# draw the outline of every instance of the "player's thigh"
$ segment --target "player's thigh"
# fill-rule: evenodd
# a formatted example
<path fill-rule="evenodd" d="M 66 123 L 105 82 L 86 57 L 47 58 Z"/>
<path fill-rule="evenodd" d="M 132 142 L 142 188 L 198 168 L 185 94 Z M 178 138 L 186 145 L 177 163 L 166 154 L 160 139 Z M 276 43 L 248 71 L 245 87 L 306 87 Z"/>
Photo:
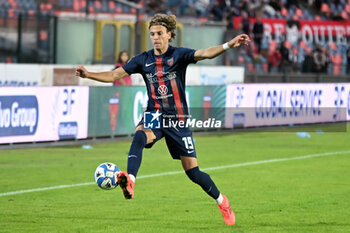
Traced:
<path fill-rule="evenodd" d="M 167 146 L 170 153 L 174 160 L 175 159 L 181 159 L 181 156 L 187 157 L 191 157 L 196 158 L 196 153 L 194 144 L 192 136 L 192 132 L 188 129 L 178 129 L 170 128 L 166 130 L 164 130 L 164 134 Z"/>

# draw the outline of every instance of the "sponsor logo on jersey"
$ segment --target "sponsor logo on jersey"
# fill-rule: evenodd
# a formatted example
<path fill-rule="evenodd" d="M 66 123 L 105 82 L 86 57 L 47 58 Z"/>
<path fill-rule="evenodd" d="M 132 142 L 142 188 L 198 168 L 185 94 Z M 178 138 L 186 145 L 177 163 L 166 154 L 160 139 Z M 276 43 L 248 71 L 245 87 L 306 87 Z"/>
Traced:
<path fill-rule="evenodd" d="M 160 71 L 158 71 L 163 73 L 162 74 L 163 78 L 160 80 L 166 81 L 174 79 L 177 77 L 176 72 L 164 72 Z M 157 76 L 158 72 L 155 72 L 154 74 L 152 73 L 148 73 L 147 72 L 146 77 L 150 83 L 155 83 L 159 82 L 159 80 Z"/>
<path fill-rule="evenodd" d="M 160 85 L 158 88 L 158 93 L 163 96 L 163 95 L 167 95 L 168 91 L 168 88 L 164 85 Z"/>
<path fill-rule="evenodd" d="M 169 95 L 156 96 L 156 99 L 165 99 L 171 97 L 173 97 L 173 94 L 167 94 Z"/>
<path fill-rule="evenodd" d="M 33 135 L 35 134 L 37 127 L 38 123 L 39 113 L 38 101 L 36 96 L 30 95 L 23 96 L 17 95 L 19 96 L 0 96 L 0 137 L 5 136 Z"/>

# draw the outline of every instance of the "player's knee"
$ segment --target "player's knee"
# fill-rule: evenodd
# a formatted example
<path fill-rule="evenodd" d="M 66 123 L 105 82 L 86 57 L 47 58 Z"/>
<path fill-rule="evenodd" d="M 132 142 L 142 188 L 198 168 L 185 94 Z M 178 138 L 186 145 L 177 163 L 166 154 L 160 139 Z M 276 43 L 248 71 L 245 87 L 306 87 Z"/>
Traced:
<path fill-rule="evenodd" d="M 147 137 L 144 131 L 140 130 L 139 130 L 137 131 L 136 131 L 133 138 L 133 142 L 138 144 L 142 146 L 143 148 L 147 143 Z"/>
<path fill-rule="evenodd" d="M 152 132 L 146 132 L 145 134 L 147 138 L 147 144 L 149 144 L 153 142 L 154 142 L 154 141 L 156 138 L 155 134 L 151 131 Z"/>
<path fill-rule="evenodd" d="M 197 184 L 200 183 L 201 171 L 200 171 L 198 166 L 193 168 L 192 168 L 186 171 L 186 174 L 192 182 L 197 183 Z"/>

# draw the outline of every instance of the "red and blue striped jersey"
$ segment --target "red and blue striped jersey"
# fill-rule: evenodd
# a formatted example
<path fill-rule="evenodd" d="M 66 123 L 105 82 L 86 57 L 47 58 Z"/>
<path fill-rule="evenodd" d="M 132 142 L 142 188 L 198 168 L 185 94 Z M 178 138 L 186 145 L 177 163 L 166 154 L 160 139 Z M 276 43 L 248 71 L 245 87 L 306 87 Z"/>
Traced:
<path fill-rule="evenodd" d="M 181 116 L 188 115 L 188 109 L 185 91 L 185 78 L 187 66 L 191 63 L 196 63 L 194 56 L 195 50 L 186 48 L 181 48 L 169 46 L 168 50 L 163 55 L 155 55 L 153 49 L 142 53 L 132 58 L 127 64 L 123 66 L 124 69 L 129 75 L 133 73 L 139 73 L 143 76 L 147 89 L 148 97 L 149 97 L 146 111 L 154 111 L 158 110 L 164 114 L 177 115 L 179 119 L 183 119 Z"/>

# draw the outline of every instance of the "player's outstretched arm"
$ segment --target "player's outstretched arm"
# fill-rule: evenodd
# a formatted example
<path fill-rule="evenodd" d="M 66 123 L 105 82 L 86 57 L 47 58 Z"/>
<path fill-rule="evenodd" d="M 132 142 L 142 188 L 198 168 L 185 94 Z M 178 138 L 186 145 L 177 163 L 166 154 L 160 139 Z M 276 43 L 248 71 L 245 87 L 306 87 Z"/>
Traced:
<path fill-rule="evenodd" d="M 206 59 L 211 59 L 216 57 L 223 53 L 227 50 L 233 48 L 238 47 L 241 45 L 247 45 L 251 41 L 250 40 L 249 36 L 245 34 L 242 34 L 237 36 L 225 44 L 212 47 L 205 49 L 200 49 L 195 52 L 194 57 L 196 61 L 198 61 Z"/>
<path fill-rule="evenodd" d="M 103 82 L 114 82 L 114 81 L 122 78 L 128 75 L 122 67 L 120 67 L 112 71 L 96 73 L 92 72 L 88 72 L 84 66 L 80 65 L 76 67 L 76 70 L 75 75 L 82 78 L 87 78 L 98 81 Z"/>

